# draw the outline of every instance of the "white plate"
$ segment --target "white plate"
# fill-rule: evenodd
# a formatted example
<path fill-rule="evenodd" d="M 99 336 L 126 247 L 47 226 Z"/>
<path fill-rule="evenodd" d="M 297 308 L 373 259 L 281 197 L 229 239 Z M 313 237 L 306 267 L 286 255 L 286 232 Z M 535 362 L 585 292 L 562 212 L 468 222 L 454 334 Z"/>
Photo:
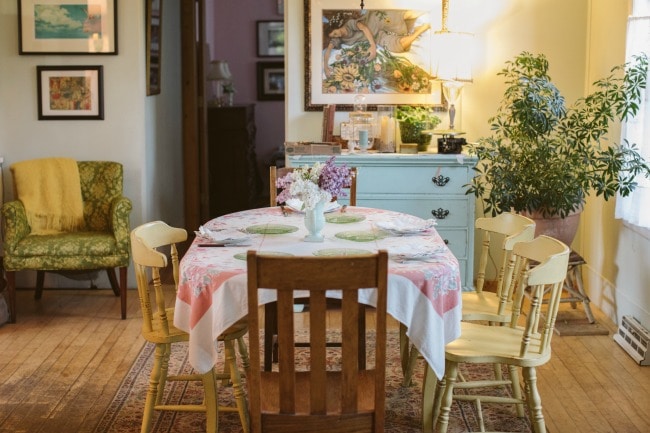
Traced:
<path fill-rule="evenodd" d="M 296 212 L 304 213 L 303 202 L 299 199 L 292 198 L 286 201 L 286 206 L 292 210 Z M 332 202 L 329 202 L 325 205 L 324 212 L 327 213 L 333 212 L 341 208 L 341 205 L 336 201 Z"/>

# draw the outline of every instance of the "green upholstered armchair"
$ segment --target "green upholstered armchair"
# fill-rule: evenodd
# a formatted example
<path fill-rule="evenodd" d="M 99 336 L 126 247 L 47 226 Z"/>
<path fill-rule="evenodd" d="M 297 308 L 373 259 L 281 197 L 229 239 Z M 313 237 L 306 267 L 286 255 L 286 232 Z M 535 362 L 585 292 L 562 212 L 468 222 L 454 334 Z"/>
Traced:
<path fill-rule="evenodd" d="M 126 319 L 127 270 L 130 260 L 129 217 L 132 206 L 131 201 L 122 195 L 123 187 L 123 168 L 120 163 L 100 161 L 78 161 L 85 229 L 80 231 L 41 235 L 32 235 L 27 219 L 25 208 L 19 197 L 15 200 L 5 203 L 2 208 L 4 241 L 4 266 L 7 278 L 8 300 L 12 324 L 16 319 L 15 272 L 25 270 L 37 270 L 35 299 L 41 299 L 45 271 L 85 271 L 105 269 L 108 275 L 113 292 L 121 298 L 121 318 Z M 118 285 L 114 268 L 120 267 L 120 281 Z"/>

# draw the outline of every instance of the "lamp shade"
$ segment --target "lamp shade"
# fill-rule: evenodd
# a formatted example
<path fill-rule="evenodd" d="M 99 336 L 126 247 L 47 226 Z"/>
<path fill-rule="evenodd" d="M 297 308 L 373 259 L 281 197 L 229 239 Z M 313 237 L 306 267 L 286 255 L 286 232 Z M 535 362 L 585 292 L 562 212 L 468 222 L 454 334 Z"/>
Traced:
<path fill-rule="evenodd" d="M 472 43 L 473 45 L 473 35 L 469 33 L 457 32 L 442 30 L 434 34 L 432 38 L 432 75 L 436 78 L 442 80 L 448 80 L 468 82 L 472 82 L 472 72 L 471 63 L 473 56 Z"/>
<path fill-rule="evenodd" d="M 221 60 L 211 61 L 207 77 L 208 80 L 230 80 L 232 77 L 227 61 Z"/>

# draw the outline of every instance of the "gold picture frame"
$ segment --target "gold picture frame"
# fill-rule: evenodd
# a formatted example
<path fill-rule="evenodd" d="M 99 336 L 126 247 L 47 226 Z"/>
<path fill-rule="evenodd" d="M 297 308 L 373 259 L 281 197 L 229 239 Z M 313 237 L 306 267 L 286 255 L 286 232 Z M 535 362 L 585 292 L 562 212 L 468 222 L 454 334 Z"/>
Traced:
<path fill-rule="evenodd" d="M 443 109 L 442 87 L 431 79 L 432 60 L 431 49 L 431 37 L 436 23 L 441 22 L 441 12 L 428 0 L 375 0 L 362 11 L 347 0 L 304 0 L 305 58 L 305 92 L 304 107 L 306 111 L 321 111 L 324 105 L 336 104 L 338 110 L 351 110 L 355 96 L 361 93 L 366 96 L 366 102 L 371 109 L 381 104 L 404 105 L 428 105 Z M 358 22 L 364 23 L 375 41 L 376 51 L 372 58 L 368 37 L 358 26 Z M 347 33 L 342 37 L 332 31 L 343 27 Z"/>

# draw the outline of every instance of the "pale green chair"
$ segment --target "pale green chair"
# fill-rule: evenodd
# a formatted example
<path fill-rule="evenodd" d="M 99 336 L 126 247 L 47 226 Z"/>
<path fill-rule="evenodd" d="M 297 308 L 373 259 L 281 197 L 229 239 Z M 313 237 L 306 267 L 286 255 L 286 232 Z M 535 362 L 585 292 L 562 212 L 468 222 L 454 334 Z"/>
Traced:
<path fill-rule="evenodd" d="M 126 319 L 127 271 L 130 259 L 129 224 L 129 217 L 132 206 L 131 201 L 122 195 L 123 187 L 123 168 L 120 163 L 105 161 L 78 161 L 78 165 L 83 205 L 85 228 L 81 231 L 42 235 L 32 235 L 25 209 L 19 197 L 2 205 L 2 222 L 4 237 L 4 268 L 6 272 L 8 300 L 10 312 L 10 319 L 13 324 L 16 320 L 15 272 L 27 270 L 37 271 L 35 299 L 41 299 L 45 272 L 106 270 L 115 296 L 121 296 L 121 318 Z M 120 280 L 118 284 L 114 268 L 120 268 Z"/>

